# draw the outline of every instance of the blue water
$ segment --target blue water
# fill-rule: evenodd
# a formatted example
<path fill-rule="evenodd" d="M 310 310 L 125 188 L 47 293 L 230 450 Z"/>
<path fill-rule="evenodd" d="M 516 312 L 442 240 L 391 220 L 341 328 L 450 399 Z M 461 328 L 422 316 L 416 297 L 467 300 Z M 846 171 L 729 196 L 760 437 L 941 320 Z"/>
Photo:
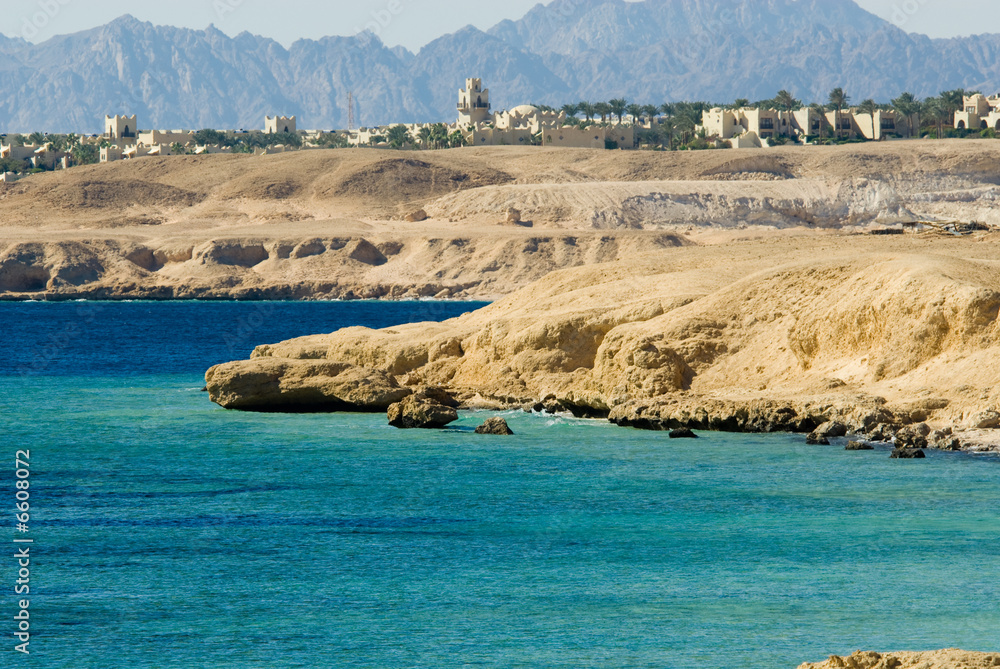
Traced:
<path fill-rule="evenodd" d="M 515 438 L 480 437 L 471 431 L 487 414 L 466 414 L 453 429 L 398 432 L 377 415 L 257 415 L 223 412 L 201 393 L 203 367 L 248 352 L 254 344 L 351 324 L 384 324 L 453 316 L 469 306 L 413 304 L 286 304 L 255 328 L 248 320 L 262 304 L 134 304 L 113 305 L 0 305 L 0 321 L 7 345 L 0 380 L 0 432 L 7 455 L 30 446 L 32 469 L 32 656 L 13 654 L 13 560 L 0 568 L 0 666 L 79 667 L 785 667 L 859 649 L 999 648 L 1000 620 L 1000 461 L 932 452 L 926 461 L 891 461 L 886 450 L 864 453 L 803 445 L 801 437 L 704 434 L 699 441 L 670 442 L 663 434 L 625 430 L 595 421 L 507 413 Z M 0 475 L 0 497 L 14 495 L 13 462 Z M 80 323 L 80 306 L 102 308 L 90 322 Z M 78 336 L 58 337 L 75 325 Z"/>

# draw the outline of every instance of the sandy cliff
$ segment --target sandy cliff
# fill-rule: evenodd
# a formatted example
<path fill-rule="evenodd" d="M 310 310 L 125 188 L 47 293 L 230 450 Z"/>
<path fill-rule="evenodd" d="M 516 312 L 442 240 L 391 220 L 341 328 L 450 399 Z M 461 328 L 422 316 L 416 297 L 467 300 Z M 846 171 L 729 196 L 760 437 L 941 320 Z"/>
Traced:
<path fill-rule="evenodd" d="M 900 142 L 839 147 L 792 147 L 762 150 L 665 153 L 494 147 L 441 151 L 318 150 L 260 157 L 229 155 L 150 158 L 38 175 L 0 187 L 0 298 L 260 298 L 497 297 L 506 295 L 558 269 L 632 258 L 645 251 L 769 236 L 783 232 L 833 235 L 905 220 L 938 219 L 1000 223 L 1000 182 L 996 170 L 1000 144 L 972 141 Z M 506 225 L 510 208 L 519 210 L 525 225 Z M 408 222 L 404 218 L 423 209 L 430 219 Z"/>
<path fill-rule="evenodd" d="M 245 372 L 276 359 L 293 366 L 323 359 L 386 372 L 408 388 L 423 384 L 446 386 L 475 401 L 520 404 L 554 397 L 580 415 L 609 416 L 620 424 L 657 429 L 678 426 L 755 431 L 786 430 L 809 431 L 825 420 L 840 419 L 858 432 L 917 423 L 972 429 L 1000 427 L 1000 391 L 994 382 L 1000 373 L 1000 257 L 996 235 L 983 234 L 979 238 L 930 241 L 845 239 L 833 244 L 812 238 L 733 244 L 723 247 L 683 247 L 630 260 L 559 271 L 482 310 L 439 324 L 415 324 L 379 331 L 357 328 L 258 347 L 251 360 L 232 364 Z M 213 382 L 216 370 L 208 375 L 216 401 L 224 386 Z"/>

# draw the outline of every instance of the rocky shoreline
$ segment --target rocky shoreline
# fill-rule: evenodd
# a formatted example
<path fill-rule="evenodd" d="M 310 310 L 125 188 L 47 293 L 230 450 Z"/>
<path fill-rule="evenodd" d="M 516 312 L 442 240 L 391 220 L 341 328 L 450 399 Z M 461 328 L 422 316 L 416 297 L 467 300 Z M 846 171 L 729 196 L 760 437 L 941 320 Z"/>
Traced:
<path fill-rule="evenodd" d="M 818 663 L 804 663 L 797 669 L 987 669 L 1000 666 L 1000 653 L 985 653 L 969 652 L 956 649 L 947 649 L 938 651 L 885 653 L 858 651 L 849 656 L 831 656 L 828 660 Z"/>
<path fill-rule="evenodd" d="M 259 358 L 220 365 L 207 370 L 206 379 L 210 399 L 226 409 L 256 412 L 312 413 L 329 412 L 388 413 L 389 423 L 399 427 L 443 427 L 457 419 L 457 411 L 502 411 L 519 410 L 532 413 L 571 414 L 579 418 L 604 419 L 622 428 L 690 434 L 694 431 L 742 433 L 791 433 L 805 435 L 805 444 L 830 445 L 830 439 L 844 438 L 858 444 L 891 444 L 902 451 L 927 449 L 1000 455 L 1000 412 L 978 413 L 970 425 L 933 428 L 925 422 L 927 409 L 890 407 L 883 398 L 864 396 L 802 400 L 758 399 L 743 401 L 684 396 L 627 402 L 605 413 L 552 395 L 541 398 L 484 395 L 481 389 L 400 384 L 397 378 L 383 371 L 320 360 L 293 362 L 287 360 Z"/>
<path fill-rule="evenodd" d="M 845 253 L 823 261 L 809 260 L 785 264 L 765 254 L 717 256 L 709 263 L 700 249 L 684 247 L 666 256 L 562 270 L 480 310 L 440 323 L 418 323 L 377 330 L 356 327 L 257 347 L 250 359 L 216 367 L 207 374 L 212 399 L 226 408 L 311 411 L 337 409 L 385 411 L 387 406 L 428 387 L 445 389 L 467 408 L 555 407 L 581 417 L 608 419 L 619 426 L 658 431 L 679 429 L 809 434 L 828 423 L 838 424 L 835 435 L 911 448 L 995 452 L 1000 448 L 1000 280 L 994 261 L 920 254 Z"/>

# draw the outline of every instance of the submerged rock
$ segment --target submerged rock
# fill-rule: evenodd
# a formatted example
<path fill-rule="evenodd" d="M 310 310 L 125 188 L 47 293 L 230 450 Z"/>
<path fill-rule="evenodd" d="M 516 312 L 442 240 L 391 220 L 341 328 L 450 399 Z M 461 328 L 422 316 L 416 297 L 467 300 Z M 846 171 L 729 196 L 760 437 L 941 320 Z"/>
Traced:
<path fill-rule="evenodd" d="M 494 417 L 488 419 L 474 431 L 478 434 L 482 434 L 506 436 L 515 434 L 509 427 L 505 419 L 498 417 Z"/>
<path fill-rule="evenodd" d="M 923 459 L 927 457 L 923 449 L 917 448 L 897 448 L 892 452 L 891 459 Z"/>
<path fill-rule="evenodd" d="M 830 445 L 830 441 L 827 437 L 818 435 L 814 432 L 809 434 L 806 438 L 806 444 L 811 445 Z"/>
<path fill-rule="evenodd" d="M 670 431 L 669 436 L 670 439 L 698 439 L 699 437 L 691 430 L 687 428 L 679 428 Z"/>
<path fill-rule="evenodd" d="M 874 446 L 868 443 L 859 441 L 850 441 L 846 446 L 845 450 L 850 451 L 870 451 L 874 450 Z"/>

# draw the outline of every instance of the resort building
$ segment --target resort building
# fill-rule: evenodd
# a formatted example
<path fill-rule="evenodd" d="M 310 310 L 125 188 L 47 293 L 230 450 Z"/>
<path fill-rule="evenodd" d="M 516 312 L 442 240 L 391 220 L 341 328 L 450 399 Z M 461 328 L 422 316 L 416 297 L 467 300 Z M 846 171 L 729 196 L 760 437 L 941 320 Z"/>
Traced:
<path fill-rule="evenodd" d="M 490 114 L 489 89 L 482 89 L 482 80 L 478 78 L 470 78 L 466 80 L 466 87 L 459 90 L 459 99 L 457 107 L 459 115 L 458 126 L 465 126 L 486 123 Z"/>
<path fill-rule="evenodd" d="M 890 110 L 877 110 L 874 115 L 861 113 L 854 109 L 820 112 L 814 108 L 806 107 L 793 111 L 744 107 L 739 109 L 714 108 L 703 113 L 702 124 L 699 129 L 704 131 L 707 136 L 722 141 L 730 141 L 734 148 L 744 148 L 762 145 L 769 140 L 780 137 L 793 138 L 824 135 L 836 136 L 846 139 L 857 139 L 880 140 L 891 137 L 910 137 L 910 128 L 919 128 L 919 119 L 915 116 L 910 120 Z"/>
<path fill-rule="evenodd" d="M 983 130 L 990 129 L 1000 132 L 1000 94 L 989 97 L 980 94 L 964 97 L 964 109 L 955 113 L 955 128 L 961 130 Z"/>
<path fill-rule="evenodd" d="M 275 116 L 273 117 L 265 116 L 265 126 L 264 130 L 265 134 L 297 133 L 297 129 L 296 116 L 284 117 L 286 116 Z"/>
<path fill-rule="evenodd" d="M 105 129 L 104 138 L 110 140 L 121 140 L 127 143 L 133 143 L 137 142 L 138 128 L 137 116 L 133 115 L 129 117 L 121 115 L 105 116 Z"/>

